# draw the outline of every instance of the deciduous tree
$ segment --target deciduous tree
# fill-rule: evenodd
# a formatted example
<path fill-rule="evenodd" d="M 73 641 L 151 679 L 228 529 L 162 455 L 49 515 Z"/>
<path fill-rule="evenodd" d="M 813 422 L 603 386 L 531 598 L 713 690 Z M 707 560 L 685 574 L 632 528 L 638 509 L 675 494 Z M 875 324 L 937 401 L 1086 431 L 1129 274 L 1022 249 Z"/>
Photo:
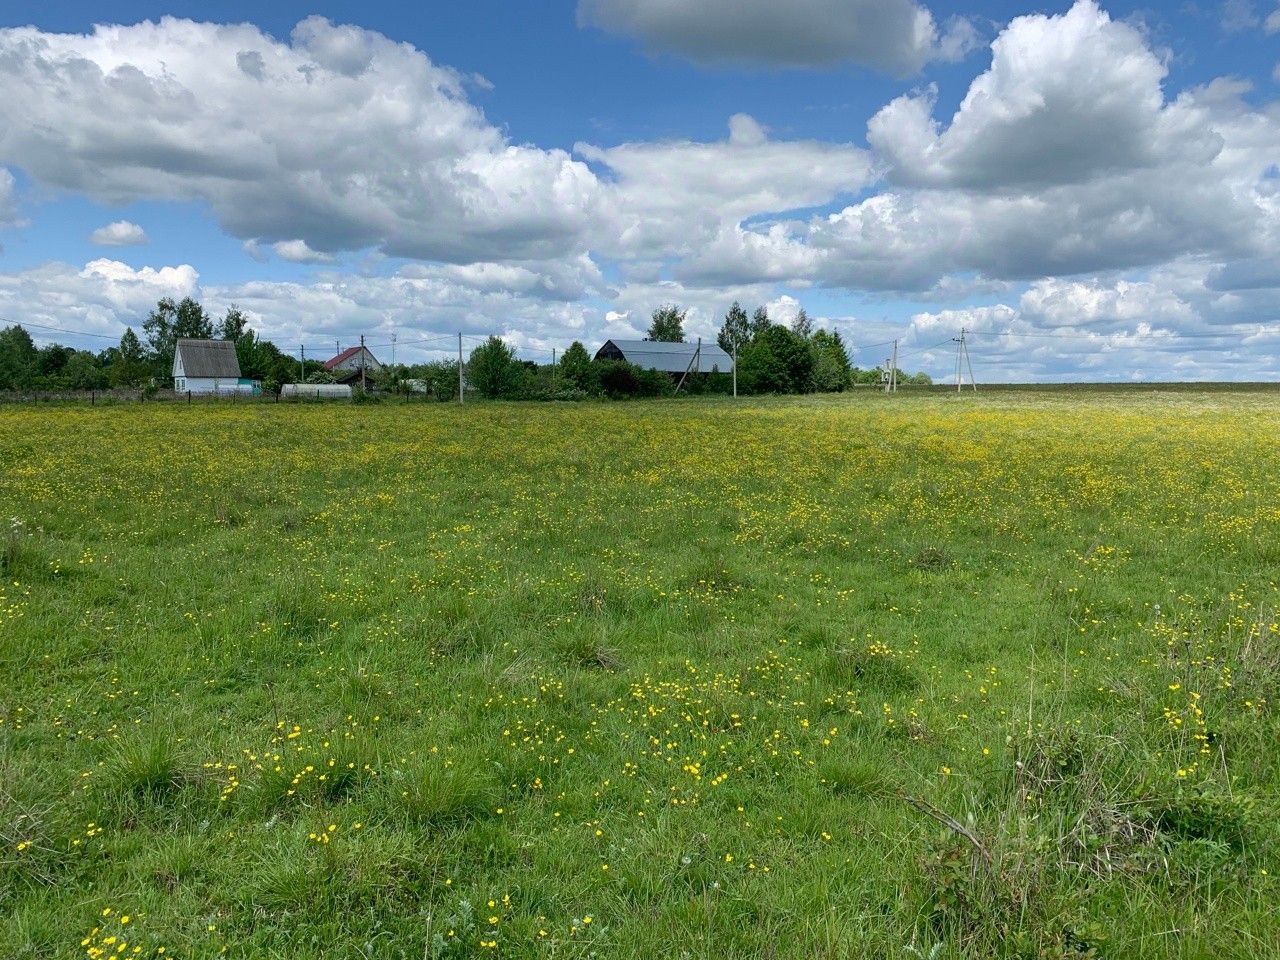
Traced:
<path fill-rule="evenodd" d="M 844 390 L 850 383 L 850 364 L 843 342 L 838 332 L 833 333 L 820 329 L 815 331 L 809 341 L 811 351 L 814 358 L 813 383 L 814 389 L 828 392 Z"/>
<path fill-rule="evenodd" d="M 113 362 L 110 369 L 110 381 L 113 386 L 128 387 L 138 387 L 146 381 L 148 374 L 145 353 L 137 335 L 130 326 L 123 334 Z"/>
<path fill-rule="evenodd" d="M 772 325 L 766 306 L 761 305 L 755 310 L 749 324 L 749 335 L 753 341 Z"/>
<path fill-rule="evenodd" d="M 481 395 L 488 398 L 511 396 L 518 392 L 525 369 L 516 357 L 514 349 L 496 336 L 490 336 L 485 343 L 473 350 L 470 356 L 466 372 L 467 378 Z"/>
<path fill-rule="evenodd" d="M 233 305 L 227 312 L 219 325 L 218 332 L 219 337 L 224 340 L 237 341 L 245 334 L 248 328 L 248 319 L 239 308 Z"/>
<path fill-rule="evenodd" d="M 750 340 L 749 318 L 738 301 L 734 301 L 725 318 L 717 337 L 718 344 L 726 353 L 733 354 L 735 345 L 740 349 Z"/>
<path fill-rule="evenodd" d="M 653 312 L 650 326 L 646 339 L 650 341 L 671 342 L 685 342 L 685 336 L 683 328 L 686 312 L 681 310 L 675 305 L 664 305 Z"/>
<path fill-rule="evenodd" d="M 813 333 L 813 325 L 805 309 L 801 307 L 792 322 L 791 327 L 792 332 L 803 339 L 809 340 Z"/>
<path fill-rule="evenodd" d="M 589 391 L 594 388 L 594 381 L 591 358 L 583 344 L 579 341 L 574 341 L 562 356 L 559 363 L 561 376 L 573 386 L 579 389 Z"/>
<path fill-rule="evenodd" d="M 29 333 L 18 324 L 0 330 L 0 389 L 30 389 L 35 373 L 35 368 L 38 351 Z"/>

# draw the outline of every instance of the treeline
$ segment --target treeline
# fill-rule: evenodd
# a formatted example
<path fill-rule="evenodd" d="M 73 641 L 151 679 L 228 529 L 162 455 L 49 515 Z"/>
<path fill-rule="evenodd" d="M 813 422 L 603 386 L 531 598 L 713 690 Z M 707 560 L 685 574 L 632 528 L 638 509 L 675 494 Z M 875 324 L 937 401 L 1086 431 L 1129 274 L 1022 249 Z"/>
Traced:
<path fill-rule="evenodd" d="M 717 336 L 717 344 L 728 354 L 737 353 L 739 387 L 751 393 L 787 393 L 838 392 L 857 384 L 881 383 L 882 367 L 863 369 L 852 365 L 845 344 L 838 331 L 815 328 L 803 306 L 789 326 L 773 322 L 764 306 L 757 307 L 751 317 L 736 300 L 726 314 Z M 684 314 L 674 307 L 664 307 L 654 313 L 649 339 L 683 338 Z M 899 369 L 897 382 L 924 385 L 933 383 L 928 373 L 920 372 L 910 376 Z"/>
<path fill-rule="evenodd" d="M 170 386 L 172 377 L 172 366 L 177 339 L 186 337 L 234 341 L 242 376 L 262 381 L 265 390 L 276 391 L 281 383 L 294 382 L 302 372 L 298 362 L 249 329 L 245 315 L 234 306 L 216 322 L 200 303 L 189 297 L 180 301 L 161 299 L 142 324 L 143 337 L 127 327 L 118 344 L 97 352 L 52 344 L 37 348 L 28 332 L 18 324 L 0 330 L 0 390 L 79 390 Z M 308 372 L 321 367 L 319 363 L 308 364 Z"/>
<path fill-rule="evenodd" d="M 218 321 L 191 297 L 180 301 L 161 299 L 142 324 L 142 338 L 128 327 L 118 343 L 97 353 L 54 344 L 39 347 L 20 325 L 0 329 L 0 390 L 76 390 L 170 386 L 175 344 L 180 337 L 234 341 L 242 376 L 261 381 L 265 392 L 276 392 L 285 383 L 333 381 L 333 377 L 318 360 L 298 361 L 249 329 L 246 317 L 234 306 Z M 815 329 L 803 308 L 790 325 L 774 323 L 762 305 L 750 317 L 736 301 L 726 314 L 716 341 L 728 355 L 736 353 L 740 394 L 835 392 L 857 384 L 880 383 L 882 369 L 853 367 L 839 332 Z M 673 393 L 677 378 L 623 361 L 593 359 L 581 342 L 575 341 L 553 365 L 520 360 L 511 346 L 493 336 L 472 352 L 464 367 L 465 384 L 484 397 L 540 400 L 661 396 Z M 414 365 L 389 365 L 366 376 L 373 390 L 456 399 L 459 380 L 456 360 Z M 685 343 L 685 311 L 669 304 L 654 311 L 646 340 Z M 690 393 L 731 393 L 734 379 L 727 369 L 686 378 L 683 389 Z M 898 372 L 899 383 L 930 384 L 928 374 Z"/>
<path fill-rule="evenodd" d="M 616 399 L 670 395 L 676 386 L 670 375 L 621 361 L 594 360 L 581 342 L 575 341 L 555 364 L 542 364 L 518 358 L 513 348 L 497 337 L 491 337 L 473 350 L 464 366 L 464 377 L 467 387 L 483 397 L 494 399 L 551 400 Z M 420 365 L 384 367 L 378 375 L 377 384 L 380 390 L 423 395 L 442 401 L 457 400 L 459 382 L 457 361 L 439 361 Z M 691 378 L 687 387 L 691 392 L 706 392 L 712 388 L 725 392 L 732 387 L 727 374 L 713 374 L 714 388 L 705 380 Z"/>
<path fill-rule="evenodd" d="M 738 392 L 748 394 L 837 392 L 858 384 L 880 384 L 883 368 L 862 369 L 852 365 L 840 333 L 814 328 L 803 307 L 789 326 L 772 322 L 765 307 L 758 307 L 750 317 L 736 301 L 727 313 L 716 340 L 730 357 L 737 351 Z M 493 337 L 472 352 L 464 369 L 467 384 L 484 397 L 516 399 L 581 399 L 589 397 L 619 398 L 670 395 L 678 380 L 666 373 L 645 369 L 624 361 L 593 359 L 581 342 L 575 341 L 555 365 L 518 360 L 514 350 L 498 338 Z M 380 375 L 380 386 L 396 391 L 424 393 L 440 400 L 457 399 L 458 369 L 456 360 L 428 364 L 387 368 Z M 654 311 L 646 340 L 688 343 L 684 330 L 686 312 L 669 304 Z M 734 379 L 729 370 L 717 370 L 685 379 L 682 390 L 692 393 L 731 393 Z M 933 382 L 927 373 L 908 374 L 898 370 L 898 383 L 928 385 Z"/>

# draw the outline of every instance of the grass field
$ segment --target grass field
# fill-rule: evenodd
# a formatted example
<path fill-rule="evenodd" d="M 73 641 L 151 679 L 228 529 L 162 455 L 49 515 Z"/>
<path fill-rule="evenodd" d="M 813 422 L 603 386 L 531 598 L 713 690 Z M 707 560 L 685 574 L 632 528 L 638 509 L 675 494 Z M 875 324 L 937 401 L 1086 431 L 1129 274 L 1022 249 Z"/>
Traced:
<path fill-rule="evenodd" d="M 1280 955 L 1280 719 L 1280 394 L 1219 391 L 1082 396 L 1009 391 L 1000 394 L 568 405 L 162 406 L 3 408 L 0 418 L 0 957 L 369 958 L 502 957 L 1259 957 Z"/>

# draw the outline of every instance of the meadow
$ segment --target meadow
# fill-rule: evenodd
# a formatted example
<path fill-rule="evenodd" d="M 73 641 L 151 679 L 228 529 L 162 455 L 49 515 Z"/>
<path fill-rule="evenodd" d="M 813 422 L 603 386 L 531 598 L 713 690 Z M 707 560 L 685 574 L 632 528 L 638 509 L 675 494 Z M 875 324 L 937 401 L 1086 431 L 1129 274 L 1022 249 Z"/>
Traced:
<path fill-rule="evenodd" d="M 1280 393 L 1183 390 L 1094 394 L 1020 392 L 573 404 L 162 405 L 4 407 L 0 421 L 0 958 L 826 957 L 1280 957 L 1280 614 Z"/>

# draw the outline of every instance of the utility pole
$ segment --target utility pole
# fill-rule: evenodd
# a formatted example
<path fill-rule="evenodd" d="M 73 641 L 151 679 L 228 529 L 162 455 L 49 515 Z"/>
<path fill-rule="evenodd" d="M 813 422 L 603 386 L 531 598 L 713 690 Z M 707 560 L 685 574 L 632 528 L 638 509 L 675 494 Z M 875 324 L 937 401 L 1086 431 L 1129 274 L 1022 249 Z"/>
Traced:
<path fill-rule="evenodd" d="M 366 376 L 365 371 L 365 349 L 364 345 L 365 339 L 363 334 L 360 338 L 360 364 L 361 386 L 362 393 L 367 392 Z"/>
<path fill-rule="evenodd" d="M 890 393 L 892 362 L 890 358 L 886 358 L 884 364 L 884 370 L 882 376 L 882 381 L 884 385 L 883 389 L 885 393 Z"/>
<path fill-rule="evenodd" d="M 300 345 L 301 352 L 300 369 L 300 376 L 299 383 L 305 382 L 305 344 Z"/>
<path fill-rule="evenodd" d="M 700 360 L 701 338 L 699 336 L 697 347 L 694 354 L 690 359 L 685 371 L 677 385 L 674 392 L 678 394 L 683 387 L 688 377 L 688 373 L 694 370 L 700 371 Z"/>
<path fill-rule="evenodd" d="M 556 351 L 556 348 L 552 348 L 552 370 L 553 392 L 556 388 L 557 378 Z"/>
<path fill-rule="evenodd" d="M 896 392 L 897 386 L 897 369 L 898 339 L 893 340 L 893 352 L 891 364 L 890 381 L 891 392 Z"/>
<path fill-rule="evenodd" d="M 974 393 L 977 393 L 976 380 L 974 376 L 971 362 L 963 329 L 962 328 L 961 345 L 963 351 L 965 360 L 968 367 L 971 385 Z"/>
<path fill-rule="evenodd" d="M 391 335 L 391 364 L 394 368 L 396 354 L 397 334 L 393 332 Z"/>
<path fill-rule="evenodd" d="M 736 399 L 738 395 L 737 386 L 737 339 L 735 335 L 732 341 L 733 351 L 733 397 Z"/>
<path fill-rule="evenodd" d="M 460 405 L 464 403 L 463 359 L 462 346 L 462 335 L 459 331 L 458 338 L 458 383 L 459 397 L 458 401 Z"/>

